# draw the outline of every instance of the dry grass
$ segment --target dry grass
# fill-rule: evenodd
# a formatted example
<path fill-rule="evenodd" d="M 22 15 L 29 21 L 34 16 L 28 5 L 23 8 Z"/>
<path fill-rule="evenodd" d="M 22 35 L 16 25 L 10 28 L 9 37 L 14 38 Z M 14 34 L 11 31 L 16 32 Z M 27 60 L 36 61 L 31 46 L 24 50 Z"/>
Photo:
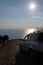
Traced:
<path fill-rule="evenodd" d="M 0 47 L 0 65 L 14 65 L 16 63 L 15 56 L 18 51 L 19 53 L 19 40 L 12 40 L 14 41 L 10 41 L 4 45 L 5 46 Z"/>

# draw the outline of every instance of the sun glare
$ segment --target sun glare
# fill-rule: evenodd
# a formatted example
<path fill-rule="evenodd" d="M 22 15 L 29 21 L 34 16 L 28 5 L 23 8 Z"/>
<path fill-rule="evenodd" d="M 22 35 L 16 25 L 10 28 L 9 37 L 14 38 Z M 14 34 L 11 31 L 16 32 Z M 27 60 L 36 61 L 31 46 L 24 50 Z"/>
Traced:
<path fill-rule="evenodd" d="M 30 8 L 33 9 L 35 9 L 35 4 L 30 4 Z"/>
<path fill-rule="evenodd" d="M 33 3 L 32 2 L 29 6 L 29 9 L 32 10 L 36 9 L 36 5 Z"/>
<path fill-rule="evenodd" d="M 27 29 L 26 32 L 26 34 L 32 33 L 36 31 L 35 29 Z"/>

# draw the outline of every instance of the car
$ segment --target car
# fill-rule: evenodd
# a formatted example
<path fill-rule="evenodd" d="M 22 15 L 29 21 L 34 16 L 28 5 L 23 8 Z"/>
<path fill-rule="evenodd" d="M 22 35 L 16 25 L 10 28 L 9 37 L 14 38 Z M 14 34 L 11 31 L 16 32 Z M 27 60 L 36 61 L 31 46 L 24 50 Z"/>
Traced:
<path fill-rule="evenodd" d="M 37 58 L 41 57 L 39 58 L 43 57 L 43 32 L 33 32 L 35 33 L 31 33 L 25 36 L 24 41 L 21 41 L 19 45 L 19 49 L 21 53 L 25 53 L 29 55 L 31 57 L 37 57 L 35 58 L 39 57 Z"/>

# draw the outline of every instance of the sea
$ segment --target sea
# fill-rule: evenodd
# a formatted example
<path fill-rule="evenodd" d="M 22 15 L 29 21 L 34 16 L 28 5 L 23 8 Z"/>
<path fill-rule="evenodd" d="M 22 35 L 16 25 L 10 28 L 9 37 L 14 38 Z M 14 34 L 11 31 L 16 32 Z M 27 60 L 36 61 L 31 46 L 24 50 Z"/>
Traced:
<path fill-rule="evenodd" d="M 27 34 L 25 29 L 0 29 L 0 35 L 5 36 L 3 35 L 8 35 L 9 37 L 9 39 L 21 39 L 25 37 L 26 35 Z"/>

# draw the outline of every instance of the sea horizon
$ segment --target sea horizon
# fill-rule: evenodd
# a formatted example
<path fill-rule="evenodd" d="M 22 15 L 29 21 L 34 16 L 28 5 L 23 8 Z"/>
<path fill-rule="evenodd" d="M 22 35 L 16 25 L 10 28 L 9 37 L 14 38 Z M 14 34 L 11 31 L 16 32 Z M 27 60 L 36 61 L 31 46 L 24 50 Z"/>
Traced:
<path fill-rule="evenodd" d="M 8 35 L 9 37 L 9 39 L 15 39 L 24 38 L 25 37 L 26 29 L 0 29 L 0 35 L 5 36 L 3 35 Z"/>
<path fill-rule="evenodd" d="M 5 36 L 3 35 L 8 35 L 9 37 L 9 39 L 20 39 L 24 38 L 27 34 L 40 30 L 40 29 L 31 28 L 29 29 L 0 29 L 0 35 Z M 43 30 L 43 29 L 42 28 L 42 30 Z"/>

